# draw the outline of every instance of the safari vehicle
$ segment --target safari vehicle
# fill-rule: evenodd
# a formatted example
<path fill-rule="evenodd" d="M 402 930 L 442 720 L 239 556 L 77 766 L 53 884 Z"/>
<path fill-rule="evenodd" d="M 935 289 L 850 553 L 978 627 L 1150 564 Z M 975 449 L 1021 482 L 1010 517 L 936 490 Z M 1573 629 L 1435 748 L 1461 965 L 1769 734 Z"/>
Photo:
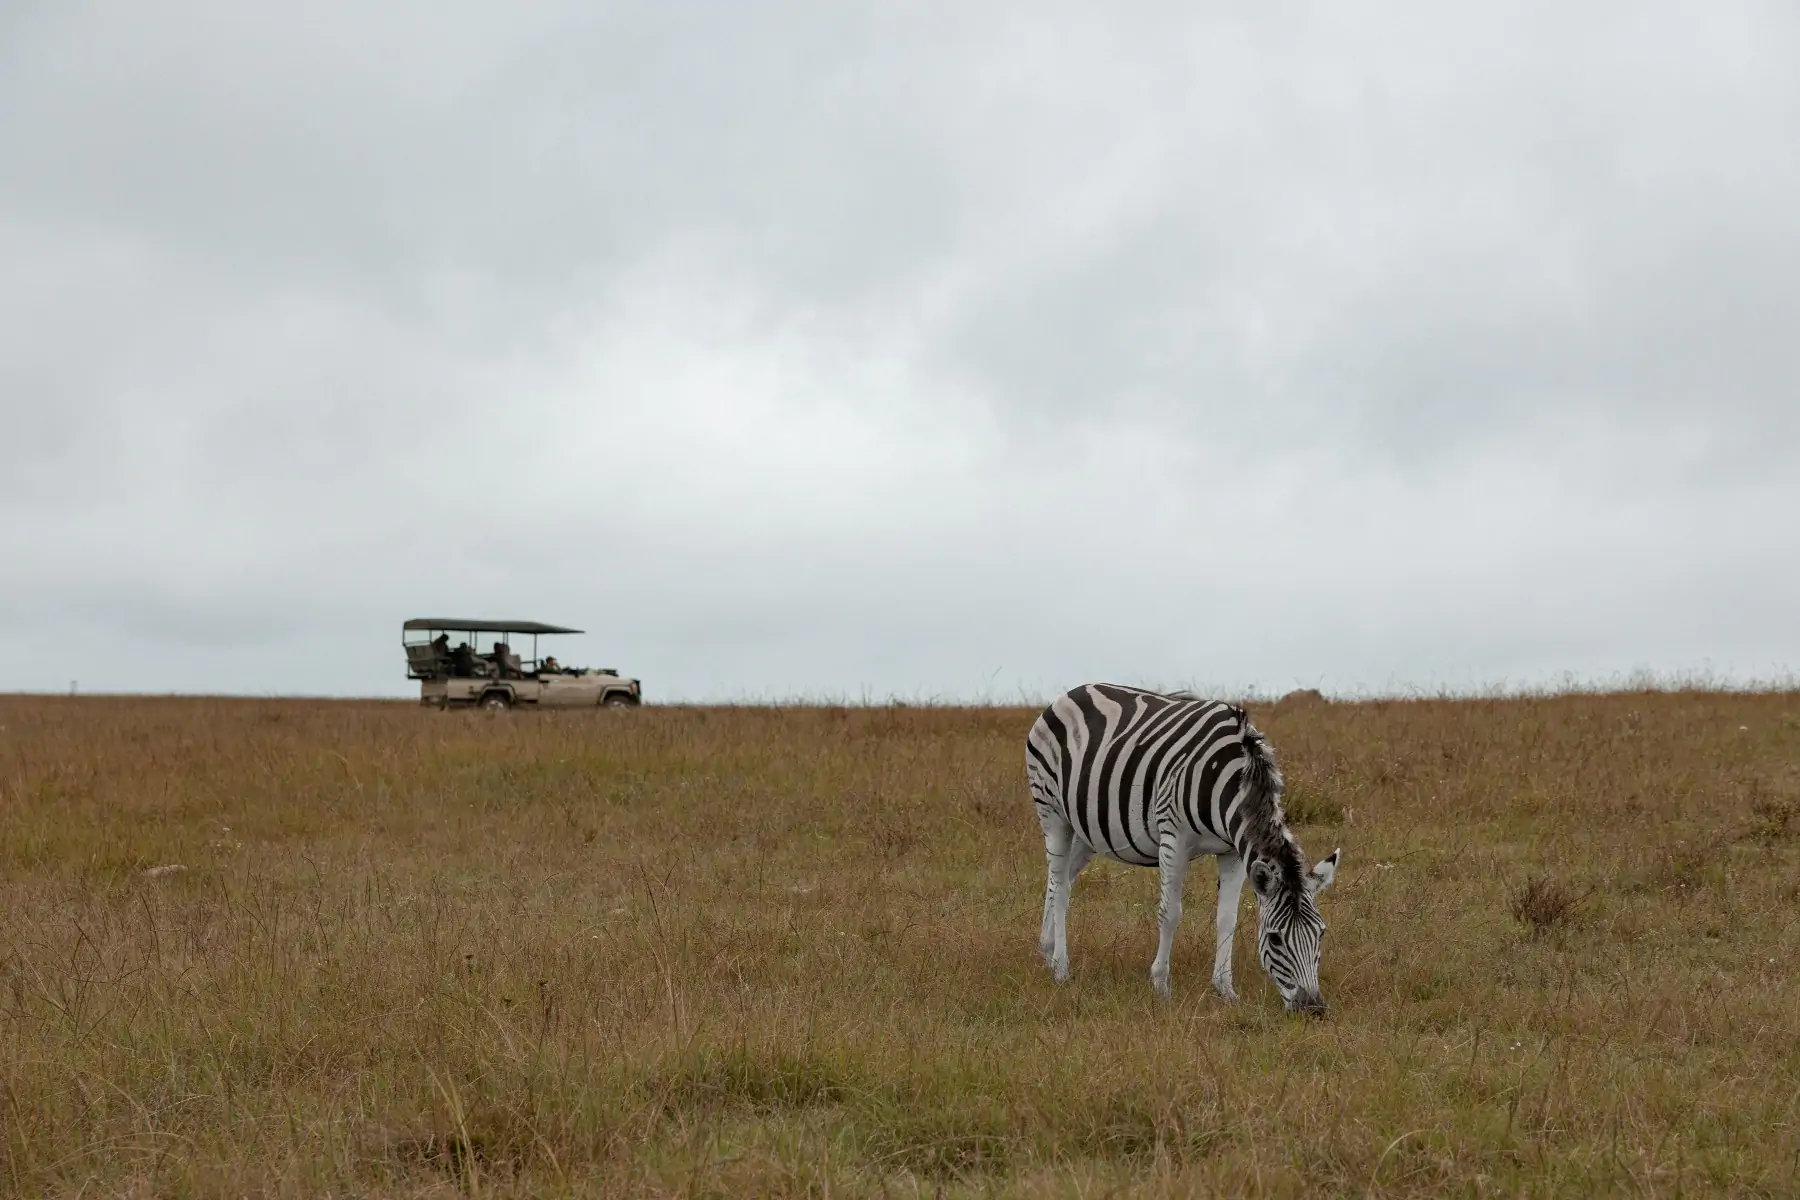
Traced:
<path fill-rule="evenodd" d="M 538 658 L 537 638 L 542 635 L 579 634 L 579 630 L 531 621 L 416 618 L 403 623 L 403 639 L 409 678 L 421 681 L 421 704 L 441 708 L 479 707 L 500 712 L 516 707 L 547 708 L 635 707 L 641 703 L 640 680 L 621 677 L 613 668 L 571 668 L 560 665 L 553 656 Z M 504 638 L 531 635 L 531 656 L 523 659 Z M 481 635 L 490 635 L 491 646 L 485 653 L 477 649 Z M 454 650 L 450 647 L 452 633 L 462 638 Z"/>

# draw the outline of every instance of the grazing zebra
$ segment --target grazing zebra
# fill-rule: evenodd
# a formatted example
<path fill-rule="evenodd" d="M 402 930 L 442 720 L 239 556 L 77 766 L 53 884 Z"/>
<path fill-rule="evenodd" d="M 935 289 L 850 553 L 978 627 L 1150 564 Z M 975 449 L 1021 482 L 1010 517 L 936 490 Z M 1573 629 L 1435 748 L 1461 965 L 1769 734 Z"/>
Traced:
<path fill-rule="evenodd" d="M 1068 979 L 1067 916 L 1073 881 L 1096 853 L 1133 865 L 1158 867 L 1160 879 L 1159 944 L 1150 977 L 1157 992 L 1167 997 L 1173 938 L 1181 916 L 1183 884 L 1190 862 L 1203 853 L 1217 856 L 1219 875 L 1214 987 L 1225 1000 L 1235 1000 L 1231 953 L 1241 888 L 1247 873 L 1259 901 L 1258 954 L 1289 1011 L 1324 1012 L 1317 971 L 1324 927 L 1314 898 L 1334 880 L 1339 851 L 1310 868 L 1285 822 L 1280 802 L 1282 778 L 1271 748 L 1241 708 L 1180 693 L 1164 694 L 1106 683 L 1078 687 L 1053 702 L 1036 720 L 1027 738 L 1026 777 L 1045 837 L 1048 873 L 1039 949 L 1060 984 Z"/>

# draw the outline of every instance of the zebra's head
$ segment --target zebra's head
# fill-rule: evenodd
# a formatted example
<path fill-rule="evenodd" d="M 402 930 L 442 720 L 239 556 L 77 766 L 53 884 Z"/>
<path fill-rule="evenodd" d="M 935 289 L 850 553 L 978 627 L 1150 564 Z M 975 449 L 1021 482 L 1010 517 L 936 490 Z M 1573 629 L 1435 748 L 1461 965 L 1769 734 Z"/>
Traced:
<path fill-rule="evenodd" d="M 1336 850 L 1307 871 L 1299 871 L 1297 861 L 1291 870 L 1283 870 L 1281 864 L 1259 856 L 1248 867 L 1250 881 L 1259 901 L 1258 944 L 1260 962 L 1276 985 L 1287 1011 L 1323 1015 L 1326 1006 L 1319 989 L 1318 974 L 1325 924 L 1317 909 L 1316 896 L 1333 882 L 1340 852 Z"/>

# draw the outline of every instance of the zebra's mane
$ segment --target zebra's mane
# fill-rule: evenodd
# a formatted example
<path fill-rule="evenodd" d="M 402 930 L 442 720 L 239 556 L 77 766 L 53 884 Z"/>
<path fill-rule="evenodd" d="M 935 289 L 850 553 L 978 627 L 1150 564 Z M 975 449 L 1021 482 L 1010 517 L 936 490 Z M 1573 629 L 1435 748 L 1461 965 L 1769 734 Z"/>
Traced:
<path fill-rule="evenodd" d="M 1303 886 L 1302 878 L 1307 868 L 1303 854 L 1286 824 L 1281 802 L 1284 780 L 1271 746 L 1264 735 L 1251 726 L 1246 709 L 1237 708 L 1246 764 L 1242 779 L 1243 795 L 1240 811 L 1244 818 L 1243 828 L 1250 848 L 1258 857 L 1269 861 L 1280 871 L 1288 892 L 1296 895 Z"/>

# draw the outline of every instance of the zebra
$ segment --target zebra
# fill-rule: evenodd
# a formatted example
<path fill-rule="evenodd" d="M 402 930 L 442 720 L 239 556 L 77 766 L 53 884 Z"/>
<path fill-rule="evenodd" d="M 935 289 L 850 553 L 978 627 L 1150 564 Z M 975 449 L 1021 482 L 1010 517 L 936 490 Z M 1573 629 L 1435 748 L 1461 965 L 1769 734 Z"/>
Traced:
<path fill-rule="evenodd" d="M 1068 980 L 1067 915 L 1074 880 L 1095 854 L 1160 871 L 1159 946 L 1150 973 L 1155 992 L 1168 998 L 1172 944 L 1182 913 L 1183 884 L 1191 861 L 1203 853 L 1217 856 L 1219 879 L 1213 987 L 1226 1002 L 1238 999 L 1232 982 L 1232 948 L 1242 884 L 1247 874 L 1259 902 L 1258 955 L 1289 1012 L 1325 1012 L 1317 978 L 1324 924 L 1314 899 L 1334 881 L 1341 850 L 1310 867 L 1288 827 L 1279 801 L 1284 782 L 1270 746 L 1241 707 L 1184 693 L 1167 694 L 1107 683 L 1075 687 L 1040 713 L 1027 736 L 1026 778 L 1044 834 L 1048 873 L 1038 949 L 1059 984 Z"/>

